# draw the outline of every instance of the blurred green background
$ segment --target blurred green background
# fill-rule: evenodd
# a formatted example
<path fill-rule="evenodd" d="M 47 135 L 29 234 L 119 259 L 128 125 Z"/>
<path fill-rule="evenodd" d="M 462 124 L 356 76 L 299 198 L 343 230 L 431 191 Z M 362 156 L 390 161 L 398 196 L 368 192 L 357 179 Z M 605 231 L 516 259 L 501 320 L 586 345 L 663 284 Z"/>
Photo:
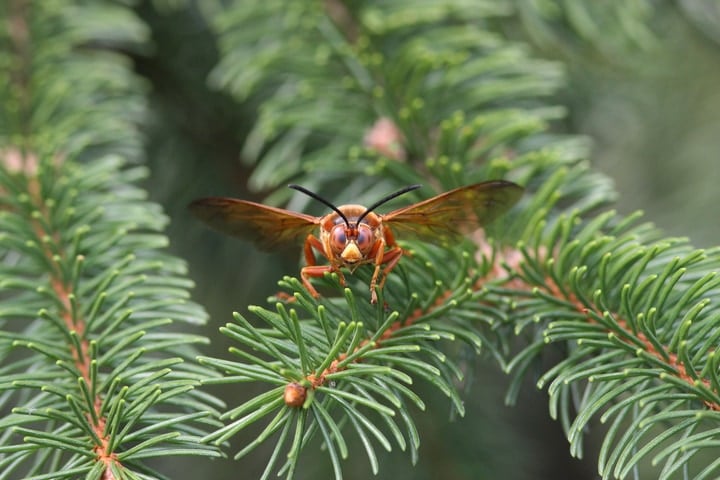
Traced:
<path fill-rule="evenodd" d="M 720 24 L 719 2 L 689 2 L 658 2 L 648 17 L 648 27 L 657 35 L 650 43 L 609 42 L 600 49 L 594 42 L 566 32 L 549 41 L 529 32 L 521 21 L 506 26 L 508 36 L 528 43 L 537 56 L 565 63 L 568 74 L 567 86 L 554 100 L 568 109 L 567 119 L 555 127 L 569 133 L 586 135 L 593 146 L 592 166 L 613 179 L 620 195 L 617 208 L 624 214 L 642 208 L 647 218 L 673 236 L 689 236 L 697 247 L 717 246 L 720 230 L 716 206 L 720 201 Z M 147 157 L 151 173 L 146 185 L 152 198 L 162 204 L 172 219 L 169 231 L 172 252 L 189 261 L 191 275 L 197 284 L 193 298 L 207 307 L 211 319 L 204 333 L 213 339 L 214 355 L 222 356 L 228 345 L 216 330 L 232 319 L 231 311 L 245 312 L 248 304 L 265 304 L 283 274 L 297 274 L 299 250 L 266 255 L 241 242 L 213 233 L 187 215 L 185 207 L 192 198 L 210 195 L 226 195 L 261 200 L 266 192 L 248 192 L 245 184 L 250 170 L 239 161 L 242 142 L 253 123 L 256 104 L 238 104 L 230 95 L 207 87 L 207 76 L 219 59 L 215 35 L 197 7 L 186 7 L 157 11 L 158 2 L 140 2 L 136 10 L 152 31 L 153 49 L 134 57 L 137 73 L 148 80 L 151 120 L 146 127 Z M 597 479 L 595 461 L 602 424 L 589 431 L 584 461 L 571 458 L 559 425 L 548 417 L 546 394 L 528 383 L 518 405 L 509 408 L 503 401 L 507 381 L 492 362 L 470 356 L 464 362 L 476 368 L 467 392 L 467 417 L 448 422 L 449 403 L 427 389 L 429 412 L 415 412 L 421 431 L 421 458 L 415 468 L 401 451 L 386 455 L 377 478 L 408 479 Z M 256 479 L 264 467 L 266 449 L 238 462 L 179 459 L 161 467 L 171 478 Z M 309 451 L 302 462 L 300 478 L 331 478 L 326 454 Z M 345 471 L 349 479 L 371 477 L 363 450 L 356 444 Z M 214 390 L 231 405 L 241 403 L 250 390 Z"/>

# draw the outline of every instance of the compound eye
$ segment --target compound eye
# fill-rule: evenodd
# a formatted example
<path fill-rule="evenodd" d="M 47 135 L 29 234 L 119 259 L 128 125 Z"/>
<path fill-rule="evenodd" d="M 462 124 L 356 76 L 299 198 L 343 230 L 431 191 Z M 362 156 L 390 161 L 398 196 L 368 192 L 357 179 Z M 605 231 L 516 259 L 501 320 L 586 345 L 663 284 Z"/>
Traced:
<path fill-rule="evenodd" d="M 330 242 L 333 249 L 337 251 L 342 251 L 347 243 L 347 239 L 344 225 L 339 225 L 334 227 L 331 233 Z"/>
<path fill-rule="evenodd" d="M 367 251 L 371 248 L 372 244 L 373 237 L 372 230 L 368 227 L 361 224 L 358 228 L 357 244 L 359 249 L 363 252 Z"/>

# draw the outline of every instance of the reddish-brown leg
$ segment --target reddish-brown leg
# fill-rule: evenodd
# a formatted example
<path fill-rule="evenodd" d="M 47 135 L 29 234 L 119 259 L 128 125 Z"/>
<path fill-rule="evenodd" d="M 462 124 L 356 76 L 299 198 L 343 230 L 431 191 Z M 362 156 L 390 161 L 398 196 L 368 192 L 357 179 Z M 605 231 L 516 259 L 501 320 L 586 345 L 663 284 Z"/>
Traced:
<path fill-rule="evenodd" d="M 304 245 L 304 254 L 307 266 L 313 266 L 317 265 L 317 261 L 314 253 L 313 252 L 313 248 L 318 251 L 321 255 L 326 256 L 323 245 L 318 238 L 311 234 L 306 239 Z"/>
<path fill-rule="evenodd" d="M 341 286 L 345 286 L 345 279 L 342 273 L 337 267 L 333 265 L 333 259 L 329 258 L 321 241 L 313 235 L 308 235 L 304 244 L 304 253 L 306 262 L 306 266 L 302 268 L 300 273 L 303 284 L 313 297 L 317 298 L 320 296 L 316 289 L 310 283 L 310 278 L 316 278 L 323 277 L 325 273 L 336 272 L 338 275 Z M 314 249 L 321 255 L 329 260 L 332 264 L 319 266 L 313 250 Z"/>
<path fill-rule="evenodd" d="M 339 281 L 342 286 L 345 286 L 345 281 L 344 276 L 340 270 L 331 265 L 324 265 L 320 266 L 316 265 L 310 265 L 302 268 L 300 273 L 303 284 L 314 298 L 319 298 L 319 294 L 311 284 L 309 279 L 323 277 L 325 273 L 330 273 L 334 272 L 338 274 Z"/>
<path fill-rule="evenodd" d="M 332 269 L 332 267 L 328 265 L 323 266 L 311 265 L 302 268 L 300 273 L 303 284 L 309 292 L 314 298 L 318 298 L 320 295 L 310 282 L 310 278 L 322 277 L 326 272 L 330 272 Z"/>
<path fill-rule="evenodd" d="M 404 252 L 398 245 L 385 252 L 380 255 L 376 256 L 375 270 L 370 283 L 371 297 L 371 303 L 373 304 L 377 303 L 377 296 L 375 288 L 380 272 L 380 268 L 384 263 L 385 267 L 382 271 L 382 278 L 379 284 L 379 288 L 383 289 L 388 275 L 398 263 Z"/>

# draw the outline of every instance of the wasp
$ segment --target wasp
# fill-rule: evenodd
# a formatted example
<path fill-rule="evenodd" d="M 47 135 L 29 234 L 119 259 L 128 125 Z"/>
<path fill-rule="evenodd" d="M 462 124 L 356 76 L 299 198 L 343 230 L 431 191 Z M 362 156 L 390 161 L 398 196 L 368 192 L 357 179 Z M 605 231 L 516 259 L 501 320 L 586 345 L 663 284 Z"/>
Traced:
<path fill-rule="evenodd" d="M 320 296 L 309 280 L 329 273 L 336 273 L 342 286 L 346 285 L 342 269 L 346 269 L 352 274 L 360 265 L 371 264 L 375 267 L 370 281 L 371 303 L 377 303 L 376 285 L 382 289 L 388 276 L 406 252 L 397 244 L 396 235 L 402 238 L 414 238 L 430 242 L 462 235 L 487 224 L 512 207 L 521 197 L 523 189 L 510 181 L 494 180 L 456 188 L 423 201 L 400 208 L 385 214 L 375 213 L 376 209 L 391 200 L 417 189 L 420 185 L 407 186 L 384 197 L 368 207 L 355 204 L 336 206 L 319 195 L 298 185 L 291 184 L 289 187 L 309 196 L 330 208 L 332 213 L 319 217 L 234 198 L 212 197 L 195 200 L 188 206 L 192 213 L 211 227 L 221 232 L 254 242 L 261 250 L 271 251 L 304 238 L 304 255 L 306 264 L 299 273 L 306 290 L 316 298 Z M 328 264 L 319 265 L 316 253 L 327 260 Z"/>

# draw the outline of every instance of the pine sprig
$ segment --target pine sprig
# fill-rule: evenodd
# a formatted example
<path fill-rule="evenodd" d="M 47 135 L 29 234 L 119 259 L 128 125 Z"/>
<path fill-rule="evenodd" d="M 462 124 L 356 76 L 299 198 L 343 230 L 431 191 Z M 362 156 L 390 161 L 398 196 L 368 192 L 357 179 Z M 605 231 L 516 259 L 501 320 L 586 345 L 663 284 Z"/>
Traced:
<path fill-rule="evenodd" d="M 720 398 L 715 373 L 715 328 L 718 311 L 710 302 L 720 287 L 716 272 L 720 259 L 715 251 L 695 251 L 684 239 L 662 239 L 654 229 L 620 220 L 615 214 L 609 212 L 575 230 L 579 218 L 573 215 L 549 229 L 538 228 L 534 243 L 523 249 L 524 260 L 512 285 L 529 293 L 517 292 L 527 300 L 517 302 L 512 315 L 534 320 L 527 325 L 540 326 L 535 342 L 516 355 L 506 368 L 519 381 L 537 356 L 550 344 L 563 346 L 567 358 L 538 378 L 538 388 L 548 386 L 551 416 L 560 419 L 571 443 L 571 453 L 582 455 L 583 434 L 592 418 L 597 415 L 611 426 L 601 449 L 599 469 L 603 478 L 626 478 L 644 457 L 650 457 L 653 464 L 662 466 L 660 478 L 674 478 L 678 470 L 701 471 L 691 460 L 705 449 L 717 449 L 705 427 L 697 431 L 699 418 L 703 423 L 716 421 Z M 709 464 L 696 478 L 705 478 L 718 468 Z M 657 428 L 667 432 L 657 437 Z"/>
<path fill-rule="evenodd" d="M 0 345 L 0 403 L 11 412 L 0 420 L 0 478 L 159 478 L 163 476 L 144 464 L 146 458 L 171 455 L 219 456 L 215 449 L 198 442 L 217 423 L 213 416 L 221 402 L 196 390 L 200 379 L 213 375 L 211 371 L 186 363 L 195 357 L 195 345 L 207 343 L 205 337 L 168 331 L 175 322 L 202 323 L 206 319 L 202 308 L 188 301 L 186 269 L 180 260 L 160 251 L 168 241 L 159 231 L 166 221 L 158 206 L 145 201 L 145 193 L 135 185 L 147 172 L 135 164 L 141 147 L 135 132 L 144 105 L 139 84 L 121 57 L 89 45 L 141 44 L 145 30 L 126 8 L 98 4 L 81 9 L 69 2 L 40 2 L 29 8 L 27 2 L 10 1 L 0 13 L 5 23 L 14 27 L 0 34 L 8 48 L 2 50 L 2 103 L 7 106 L 0 129 Z M 106 30 L 110 17 L 117 28 Z"/>
<path fill-rule="evenodd" d="M 274 446 L 265 475 L 273 471 L 290 476 L 297 470 L 297 456 L 288 450 L 298 445 L 289 443 L 288 432 L 300 427 L 297 415 L 307 415 L 301 448 L 307 447 L 316 433 L 320 434 L 337 479 L 342 477 L 341 459 L 346 458 L 344 433 L 348 428 L 355 433 L 365 447 L 373 472 L 377 467 L 376 445 L 389 450 L 393 443 L 403 450 L 409 447 L 412 460 L 417 460 L 419 443 L 417 428 L 407 410 L 412 407 L 425 411 L 426 403 L 412 388 L 418 379 L 434 387 L 451 401 L 454 412 L 463 416 L 465 409 L 460 391 L 466 373 L 440 346 L 461 339 L 477 352 L 486 344 L 501 359 L 506 353 L 504 348 L 497 350 L 495 339 L 486 337 L 503 324 L 491 316 L 478 317 L 478 312 L 487 312 L 485 298 L 490 292 L 486 287 L 500 272 L 505 279 L 507 272 L 493 268 L 493 262 L 483 260 L 484 267 L 471 274 L 474 262 L 468 252 L 418 244 L 401 268 L 410 271 L 404 275 L 391 276 L 383 290 L 378 290 L 380 300 L 377 305 L 370 305 L 367 298 L 357 298 L 352 288 L 344 288 L 342 297 L 316 300 L 309 295 L 297 279 L 286 277 L 281 284 L 295 294 L 289 304 L 277 303 L 274 312 L 260 307 L 249 308 L 264 325 L 260 328 L 236 312 L 236 324 L 228 324 L 220 331 L 246 348 L 231 347 L 230 352 L 237 360 L 201 357 L 200 362 L 221 371 L 224 376 L 209 383 L 259 382 L 266 385 L 266 391 L 227 411 L 223 416 L 229 424 L 203 439 L 219 445 L 258 422 L 265 422 L 259 434 L 236 454 L 236 459 L 246 455 L 265 442 L 273 442 Z M 412 289 L 434 291 L 420 303 L 418 293 L 405 295 L 408 280 Z M 274 463 L 281 455 L 289 458 L 290 465 L 278 466 Z M 336 277 L 327 284 L 340 288 Z M 389 312 L 384 301 L 399 309 Z M 490 330 L 479 328 L 483 319 Z M 331 437 L 337 449 L 328 445 Z M 433 264 L 446 266 L 437 271 Z M 359 283 L 367 283 L 370 278 L 362 278 Z"/>

